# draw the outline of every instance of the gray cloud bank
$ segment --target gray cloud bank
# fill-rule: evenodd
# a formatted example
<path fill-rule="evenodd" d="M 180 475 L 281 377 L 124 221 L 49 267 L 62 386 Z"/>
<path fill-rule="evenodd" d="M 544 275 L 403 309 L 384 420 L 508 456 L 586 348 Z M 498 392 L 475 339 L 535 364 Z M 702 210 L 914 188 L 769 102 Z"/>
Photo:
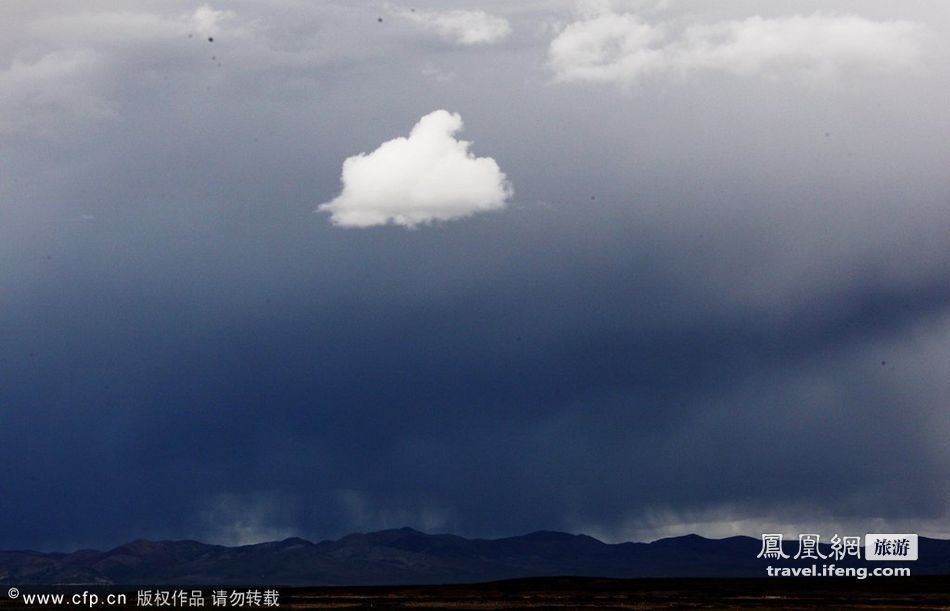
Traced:
<path fill-rule="evenodd" d="M 775 78 L 833 79 L 854 71 L 878 73 L 903 72 L 922 68 L 927 31 L 922 24 L 905 20 L 877 21 L 858 16 L 815 13 L 766 18 L 759 16 L 706 23 L 649 23 L 636 14 L 607 11 L 588 16 L 565 26 L 551 42 L 548 59 L 558 81 L 611 82 L 629 86 L 649 76 L 672 73 L 684 75 L 696 71 L 726 72 L 744 76 L 760 75 Z"/>

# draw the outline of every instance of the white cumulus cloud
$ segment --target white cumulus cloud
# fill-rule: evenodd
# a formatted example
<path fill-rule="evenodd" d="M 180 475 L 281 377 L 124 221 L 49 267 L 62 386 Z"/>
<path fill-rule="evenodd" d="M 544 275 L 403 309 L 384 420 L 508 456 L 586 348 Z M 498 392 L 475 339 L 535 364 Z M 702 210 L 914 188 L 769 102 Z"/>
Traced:
<path fill-rule="evenodd" d="M 444 39 L 463 45 L 492 44 L 501 41 L 511 33 L 511 26 L 507 20 L 480 10 L 457 10 L 441 11 L 419 10 L 401 10 L 396 14 L 418 25 L 435 32 Z"/>
<path fill-rule="evenodd" d="M 460 115 L 443 110 L 437 110 L 422 117 L 407 136 L 386 141 L 371 153 L 356 155 L 345 160 L 342 171 L 343 190 L 335 199 L 319 206 L 318 210 L 329 213 L 333 224 L 350 227 L 366 227 L 391 223 L 411 228 L 421 224 L 462 218 L 481 212 L 504 208 L 512 193 L 511 185 L 493 158 L 475 156 L 468 151 L 471 143 L 456 139 L 455 134 L 464 127 Z"/>
<path fill-rule="evenodd" d="M 910 21 L 876 21 L 853 15 L 832 15 L 820 13 L 773 18 L 753 17 L 709 23 L 694 23 L 681 28 L 673 23 L 649 23 L 634 13 L 608 12 L 589 15 L 564 27 L 552 41 L 549 48 L 549 64 L 558 81 L 609 82 L 629 86 L 650 75 L 708 70 L 744 75 L 796 76 L 830 78 L 847 71 L 876 72 L 912 71 L 918 69 L 923 58 L 924 26 Z"/>

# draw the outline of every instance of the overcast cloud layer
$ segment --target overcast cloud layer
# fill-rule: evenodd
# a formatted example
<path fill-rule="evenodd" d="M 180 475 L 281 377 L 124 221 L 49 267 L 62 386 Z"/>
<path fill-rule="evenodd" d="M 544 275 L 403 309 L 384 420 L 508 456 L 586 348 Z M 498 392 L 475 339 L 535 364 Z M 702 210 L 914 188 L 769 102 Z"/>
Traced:
<path fill-rule="evenodd" d="M 109 546 L 140 537 L 239 543 L 298 535 L 314 539 L 398 525 L 484 537 L 558 528 L 620 541 L 677 534 L 914 532 L 950 537 L 950 247 L 948 11 L 944 3 L 833 2 L 618 2 L 296 3 L 85 2 L 0 3 L 0 547 L 54 549 Z"/>

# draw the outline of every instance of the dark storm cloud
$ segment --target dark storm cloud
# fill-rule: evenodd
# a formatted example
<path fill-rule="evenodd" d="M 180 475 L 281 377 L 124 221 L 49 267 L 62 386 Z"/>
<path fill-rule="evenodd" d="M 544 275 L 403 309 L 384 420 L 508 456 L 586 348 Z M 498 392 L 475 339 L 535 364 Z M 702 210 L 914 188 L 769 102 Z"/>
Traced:
<path fill-rule="evenodd" d="M 193 6 L 176 11 L 144 5 L 103 23 L 135 25 L 136 36 L 89 40 L 64 9 L 54 22 L 22 16 L 34 29 L 60 35 L 45 48 L 20 44 L 22 65 L 72 65 L 66 101 L 34 78 L 0 102 L 4 140 L 0 146 L 0 533 L 4 548 L 103 546 L 138 537 L 192 537 L 233 543 L 296 534 L 317 539 L 350 530 L 406 525 L 483 536 L 543 528 L 586 529 L 608 537 L 647 537 L 688 524 L 714 534 L 735 523 L 754 533 L 759 526 L 901 524 L 935 532 L 947 512 L 946 404 L 950 250 L 946 184 L 939 171 L 950 159 L 942 98 L 947 74 L 856 80 L 845 86 L 704 79 L 630 93 L 550 83 L 537 21 L 571 17 L 570 6 L 541 6 L 508 16 L 514 34 L 498 45 L 463 49 L 351 4 L 265 15 L 237 2 L 216 24 L 213 44 L 198 36 Z M 517 186 L 517 196 L 505 212 L 409 231 L 392 227 L 341 231 L 312 210 L 338 193 L 341 161 L 401 133 L 436 107 L 458 111 L 479 150 L 489 151 Z M 452 71 L 458 78 L 434 81 L 426 65 Z M 504 6 L 461 7 L 503 14 Z"/>

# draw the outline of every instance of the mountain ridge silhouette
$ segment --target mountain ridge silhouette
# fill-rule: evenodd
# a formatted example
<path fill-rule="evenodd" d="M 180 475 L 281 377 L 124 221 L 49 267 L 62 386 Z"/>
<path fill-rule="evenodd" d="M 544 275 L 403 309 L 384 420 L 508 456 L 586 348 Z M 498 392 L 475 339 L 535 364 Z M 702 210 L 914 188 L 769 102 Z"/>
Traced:
<path fill-rule="evenodd" d="M 766 566 L 807 566 L 826 563 L 841 566 L 910 566 L 913 575 L 950 575 L 950 541 L 920 537 L 920 560 L 913 562 L 873 562 L 851 558 L 840 560 L 768 560 L 757 557 L 761 549 L 761 540 L 745 536 L 711 539 L 692 534 L 649 542 L 605 543 L 587 535 L 540 530 L 523 535 L 494 539 L 467 538 L 449 534 L 427 534 L 408 527 L 365 533 L 353 533 L 334 540 L 314 542 L 298 537 L 239 546 L 212 545 L 193 540 L 134 540 L 105 551 L 81 550 L 69 553 L 47 553 L 31 551 L 0 551 L 0 585 L 142 585 L 149 584 L 331 586 L 360 585 L 400 585 L 469 583 L 543 576 L 569 576 L 625 578 L 688 577 L 764 577 Z M 786 554 L 793 556 L 797 545 L 795 541 L 785 541 Z M 823 543 L 818 550 L 829 556 L 830 547 Z"/>

